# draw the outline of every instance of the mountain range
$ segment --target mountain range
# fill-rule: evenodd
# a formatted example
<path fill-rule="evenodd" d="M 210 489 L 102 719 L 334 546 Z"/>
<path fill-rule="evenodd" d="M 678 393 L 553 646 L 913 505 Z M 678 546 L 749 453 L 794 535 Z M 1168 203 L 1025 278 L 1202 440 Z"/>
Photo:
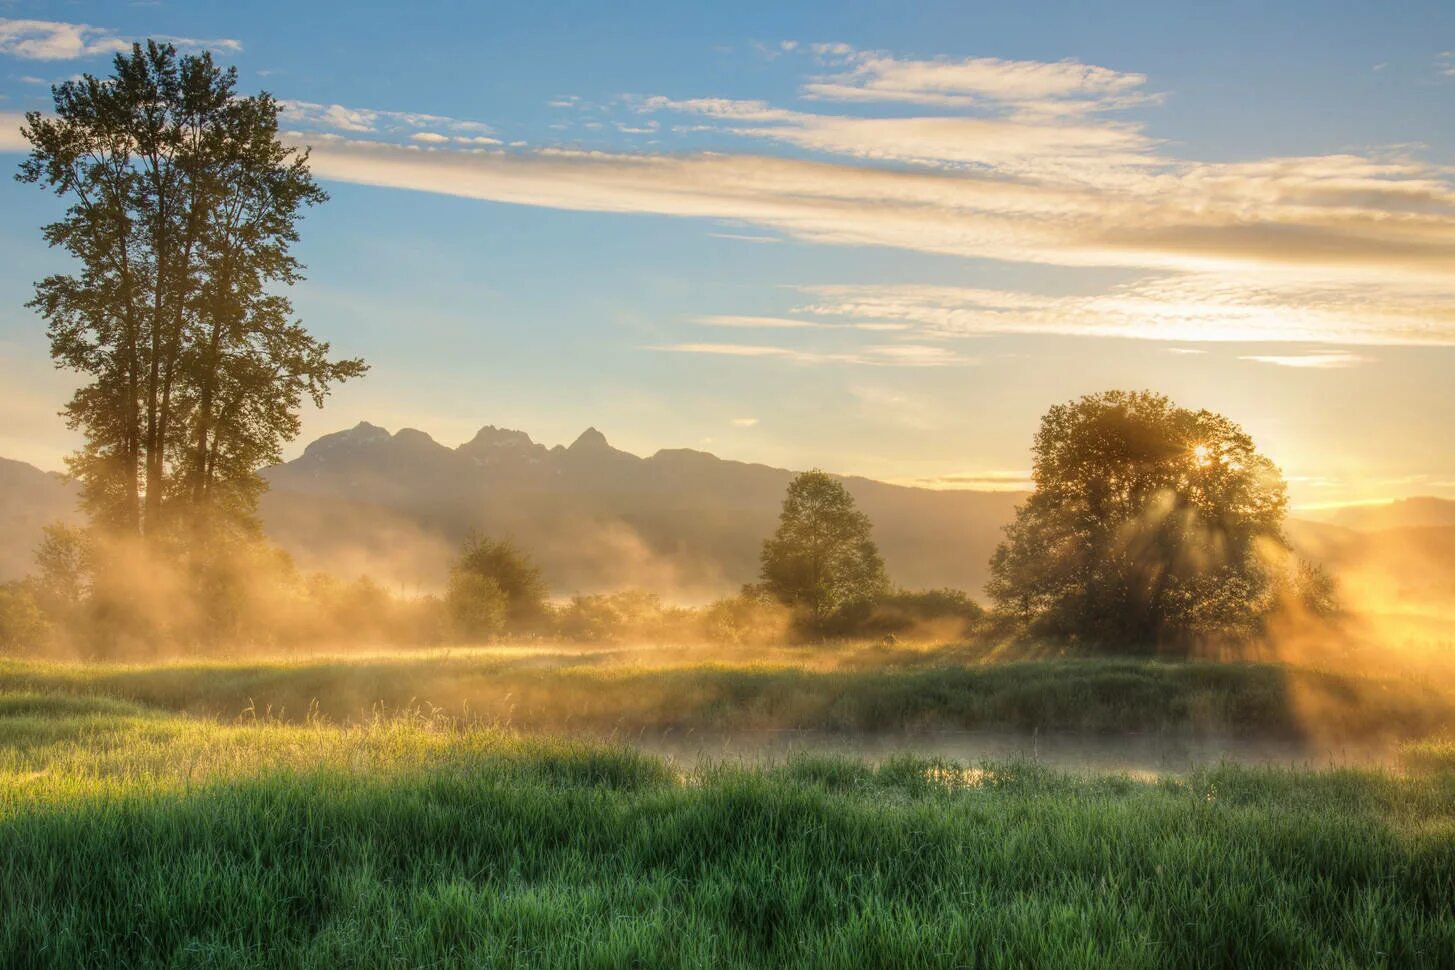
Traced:
<path fill-rule="evenodd" d="M 415 429 L 391 432 L 366 422 L 312 442 L 297 459 L 264 470 L 269 487 L 259 507 L 266 532 L 304 567 L 348 576 L 366 574 L 404 590 L 440 588 L 452 557 L 470 533 L 510 538 L 537 559 L 557 594 L 641 586 L 681 600 L 698 600 L 728 591 L 755 578 L 761 541 L 772 531 L 792 470 L 723 459 L 694 449 L 665 449 L 644 458 L 612 447 L 599 431 L 591 427 L 568 446 L 546 447 L 520 431 L 485 426 L 469 441 L 452 449 Z M 844 483 L 874 524 L 874 533 L 894 582 L 910 587 L 955 586 L 978 596 L 987 576 L 988 558 L 1024 493 L 924 489 L 845 476 Z M 1305 553 L 1337 570 L 1369 570 L 1441 593 L 1455 593 L 1455 501 L 1420 497 L 1383 505 L 1348 508 L 1288 523 L 1291 538 Z M 26 464 L 0 459 L 0 579 L 24 574 L 45 522 L 76 519 L 74 483 Z"/>
<path fill-rule="evenodd" d="M 644 458 L 615 448 L 593 427 L 568 446 L 545 447 L 522 432 L 487 426 L 466 443 L 450 449 L 415 429 L 390 432 L 365 422 L 311 443 L 299 458 L 265 471 L 270 487 L 260 507 L 267 532 L 306 565 L 365 572 L 423 586 L 439 585 L 451 553 L 470 532 L 511 538 L 540 562 L 554 589 L 564 592 L 640 586 L 691 599 L 719 593 L 755 579 L 761 541 L 773 530 L 791 470 L 727 460 L 696 450 L 666 449 Z M 949 585 L 976 590 L 985 582 L 987 558 L 1019 496 L 1013 493 L 929 490 L 849 477 L 842 480 L 875 525 L 875 535 L 894 580 L 910 586 Z"/>

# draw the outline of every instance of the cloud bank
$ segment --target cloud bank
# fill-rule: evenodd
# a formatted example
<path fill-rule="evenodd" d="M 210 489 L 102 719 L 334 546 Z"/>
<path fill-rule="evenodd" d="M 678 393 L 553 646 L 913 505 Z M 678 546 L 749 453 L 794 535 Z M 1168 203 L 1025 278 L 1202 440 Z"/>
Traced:
<path fill-rule="evenodd" d="M 1043 267 L 1048 292 L 877 284 L 805 287 L 806 301 L 790 314 L 762 317 L 725 308 L 696 324 L 799 332 L 800 340 L 818 330 L 890 331 L 909 348 L 903 358 L 929 362 L 931 343 L 987 334 L 1041 333 L 1178 341 L 1282 341 L 1340 345 L 1455 344 L 1455 171 L 1400 149 L 1212 162 L 1182 157 L 1148 131 L 1140 115 L 1165 101 L 1142 73 L 1071 61 L 1043 62 L 982 57 L 914 59 L 832 43 L 773 48 L 806 64 L 797 106 L 720 96 L 627 98 L 615 105 L 638 124 L 680 141 L 683 150 L 648 152 L 500 143 L 491 125 L 434 114 L 288 100 L 283 107 L 291 141 L 312 146 L 314 171 L 323 179 L 553 209 L 678 216 L 774 233 L 760 238 L 821 245 L 878 247 Z M 1 21 L 0 43 L 28 57 L 75 56 L 121 42 L 97 28 L 36 21 Z M 764 344 L 682 343 L 672 350 L 805 360 L 879 361 L 895 355 L 865 348 L 845 353 Z M 1055 295 L 1057 268 L 1105 268 L 1132 273 L 1132 280 L 1091 295 Z M 732 151 L 687 149 L 697 135 L 735 146 Z"/>

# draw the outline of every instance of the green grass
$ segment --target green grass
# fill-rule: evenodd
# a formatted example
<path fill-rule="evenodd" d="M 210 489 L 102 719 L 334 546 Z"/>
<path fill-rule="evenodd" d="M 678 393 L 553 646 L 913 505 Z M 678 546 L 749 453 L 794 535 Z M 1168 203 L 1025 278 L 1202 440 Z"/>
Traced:
<path fill-rule="evenodd" d="M 1455 964 L 1455 771 L 1432 742 L 1406 773 L 1218 768 L 1162 779 L 1063 776 L 1026 763 L 971 766 L 903 758 L 878 765 L 805 758 L 775 767 L 704 766 L 686 773 L 627 749 L 530 739 L 417 714 L 348 727 L 270 722 L 220 725 L 109 697 L 10 692 L 0 695 L 0 966 L 390 967 L 475 966 L 1174 967 L 1435 967 Z"/>
<path fill-rule="evenodd" d="M 733 666 L 688 653 L 551 653 L 504 656 L 485 653 L 402 655 L 362 658 L 85 666 L 0 660 L 0 690 L 110 696 L 168 710 L 230 721 L 246 710 L 297 722 L 314 715 L 342 722 L 428 703 L 459 717 L 534 731 L 632 734 L 639 731 L 786 728 L 863 731 L 987 728 L 1111 731 L 1187 730 L 1260 737 L 1316 737 L 1326 741 L 1416 738 L 1455 730 L 1455 695 L 1432 680 L 1381 678 L 1267 663 L 1165 662 L 1141 659 L 1049 659 L 967 664 L 949 650 L 877 655 L 872 651 L 845 654 L 827 666 L 822 652 Z"/>

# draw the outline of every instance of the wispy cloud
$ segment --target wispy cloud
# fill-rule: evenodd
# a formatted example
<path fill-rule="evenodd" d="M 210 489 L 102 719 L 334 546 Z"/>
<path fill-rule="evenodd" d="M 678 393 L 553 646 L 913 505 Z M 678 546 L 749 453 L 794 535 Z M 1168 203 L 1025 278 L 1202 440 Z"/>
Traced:
<path fill-rule="evenodd" d="M 693 318 L 693 322 L 708 326 L 745 328 L 801 330 L 805 329 L 822 330 L 900 331 L 909 329 L 910 324 L 891 322 L 848 322 L 844 323 L 771 316 L 731 315 L 708 315 Z"/>
<path fill-rule="evenodd" d="M 1246 355 L 1238 359 L 1264 364 L 1295 368 L 1328 369 L 1346 368 L 1372 362 L 1372 358 L 1365 356 L 1343 352 L 1318 352 L 1320 353 L 1281 355 Z"/>
<path fill-rule="evenodd" d="M 747 429 L 759 425 L 759 419 L 755 417 L 740 417 L 731 419 L 730 423 L 735 427 Z"/>
<path fill-rule="evenodd" d="M 28 60 L 70 60 L 129 51 L 134 39 L 121 36 L 115 30 L 85 24 L 37 20 L 0 18 L 0 54 Z M 152 34 L 153 39 L 170 43 L 182 50 L 192 51 L 207 49 L 237 53 L 242 50 L 241 42 L 229 38 L 203 39 Z"/>
<path fill-rule="evenodd" d="M 768 345 L 729 343 L 678 343 L 650 347 L 646 349 L 675 353 L 783 360 L 806 364 L 847 364 L 877 366 L 930 367 L 973 364 L 978 361 L 945 347 L 907 344 L 873 345 L 850 351 L 819 351 Z"/>
<path fill-rule="evenodd" d="M 825 154 L 907 162 L 935 168 L 1012 168 L 1020 175 L 1061 173 L 1072 167 L 1112 169 L 1146 167 L 1156 161 L 1148 154 L 1155 143 L 1132 125 L 1104 122 L 1055 122 L 1045 119 L 961 116 L 881 117 L 810 113 L 773 107 L 763 102 L 712 98 L 676 100 L 652 96 L 637 103 L 641 112 L 667 111 L 698 117 L 704 125 L 740 137 L 770 140 Z"/>
<path fill-rule="evenodd" d="M 1136 338 L 1172 341 L 1314 342 L 1365 345 L 1392 344 L 1455 344 L 1455 306 L 1450 305 L 1448 288 L 1421 283 L 1402 285 L 1398 280 L 1314 286 L 1275 274 L 1266 278 L 1233 279 L 1218 273 L 1188 273 L 1144 278 L 1092 296 L 1060 296 L 959 287 L 912 285 L 869 285 L 804 287 L 814 300 L 797 308 L 800 313 L 835 318 L 884 320 L 905 323 L 915 332 L 938 338 L 992 334 L 1039 334 Z M 1195 348 L 1168 348 L 1177 353 L 1197 352 Z"/>
<path fill-rule="evenodd" d="M 1436 62 L 1436 70 L 1442 75 L 1448 77 L 1455 77 L 1455 51 L 1445 51 L 1438 55 Z"/>
<path fill-rule="evenodd" d="M 500 144 L 497 139 L 489 137 L 493 129 L 485 123 L 434 114 L 351 107 L 286 99 L 282 104 L 281 119 L 292 126 L 313 130 L 360 134 L 405 136 L 414 141 L 429 144 Z"/>
<path fill-rule="evenodd" d="M 776 244 L 781 243 L 782 239 L 778 237 L 726 232 L 711 232 L 707 235 L 718 238 L 760 244 Z"/>
<path fill-rule="evenodd" d="M 1033 488 L 1030 470 L 1018 471 L 986 471 L 944 474 L 917 478 L 904 482 L 915 486 L 939 489 L 962 489 L 980 491 L 1024 491 Z"/>
<path fill-rule="evenodd" d="M 641 212 L 755 223 L 810 242 L 895 247 L 947 254 L 1068 266 L 1113 266 L 1262 275 L 1270 286 L 1275 275 L 1296 283 L 1414 278 L 1449 288 L 1449 259 L 1455 252 L 1455 190 L 1436 170 L 1409 160 L 1384 161 L 1348 156 L 1229 165 L 1201 165 L 1129 184 L 1121 191 L 1060 183 L 896 170 L 755 155 L 648 155 L 557 149 L 517 152 L 416 151 L 377 142 L 315 136 L 315 167 L 323 177 L 497 201 L 594 211 Z"/>
<path fill-rule="evenodd" d="M 841 44 L 816 45 L 816 53 L 841 70 L 813 78 L 802 87 L 805 97 L 838 101 L 889 102 L 971 109 L 986 109 L 1035 116 L 1071 115 L 1125 108 L 1158 100 L 1161 96 L 1145 91 L 1146 76 L 1073 61 L 1045 62 L 987 57 L 918 59 L 903 59 L 883 51 L 858 51 Z"/>

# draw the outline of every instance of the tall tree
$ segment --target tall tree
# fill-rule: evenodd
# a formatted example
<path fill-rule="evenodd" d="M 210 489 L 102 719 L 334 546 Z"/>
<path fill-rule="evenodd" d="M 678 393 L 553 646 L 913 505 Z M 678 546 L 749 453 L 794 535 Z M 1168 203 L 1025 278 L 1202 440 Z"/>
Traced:
<path fill-rule="evenodd" d="M 889 589 L 884 565 L 871 536 L 871 524 L 842 483 L 822 471 L 814 470 L 799 474 L 789 484 L 775 534 L 764 542 L 761 557 L 761 581 L 765 590 L 786 605 L 805 612 L 813 627 L 820 630 L 849 623 L 863 614 Z"/>
<path fill-rule="evenodd" d="M 84 447 L 69 460 L 94 521 L 112 530 L 150 535 L 166 526 L 173 508 L 249 521 L 262 485 L 257 469 L 280 458 L 281 445 L 299 432 L 298 412 L 305 396 L 320 406 L 332 384 L 364 373 L 362 360 L 331 360 L 328 347 L 292 319 L 292 304 L 278 290 L 300 280 L 302 267 L 291 252 L 303 210 L 327 199 L 307 168 L 307 154 L 278 140 L 278 104 L 270 95 L 239 96 L 235 69 L 220 70 L 207 53 L 179 58 L 173 46 L 150 41 L 116 57 L 111 78 L 84 77 L 53 88 L 55 117 L 29 112 L 22 132 L 33 147 L 16 178 L 50 189 L 70 203 L 63 218 L 43 228 L 46 240 L 76 258 L 79 271 L 45 278 L 30 303 L 48 322 L 52 356 L 59 366 L 81 373 L 84 381 L 64 410 L 69 423 L 84 434 Z"/>
<path fill-rule="evenodd" d="M 1177 407 L 1164 396 L 1146 392 L 1107 391 L 1051 408 L 1043 418 L 1033 446 L 1033 493 L 1021 507 L 992 560 L 988 591 L 1000 608 L 1049 632 L 1127 648 L 1185 646 L 1198 637 L 1247 636 L 1272 606 L 1283 574 L 1292 564 L 1281 528 L 1287 502 L 1282 474 L 1239 426 L 1220 414 Z"/>

